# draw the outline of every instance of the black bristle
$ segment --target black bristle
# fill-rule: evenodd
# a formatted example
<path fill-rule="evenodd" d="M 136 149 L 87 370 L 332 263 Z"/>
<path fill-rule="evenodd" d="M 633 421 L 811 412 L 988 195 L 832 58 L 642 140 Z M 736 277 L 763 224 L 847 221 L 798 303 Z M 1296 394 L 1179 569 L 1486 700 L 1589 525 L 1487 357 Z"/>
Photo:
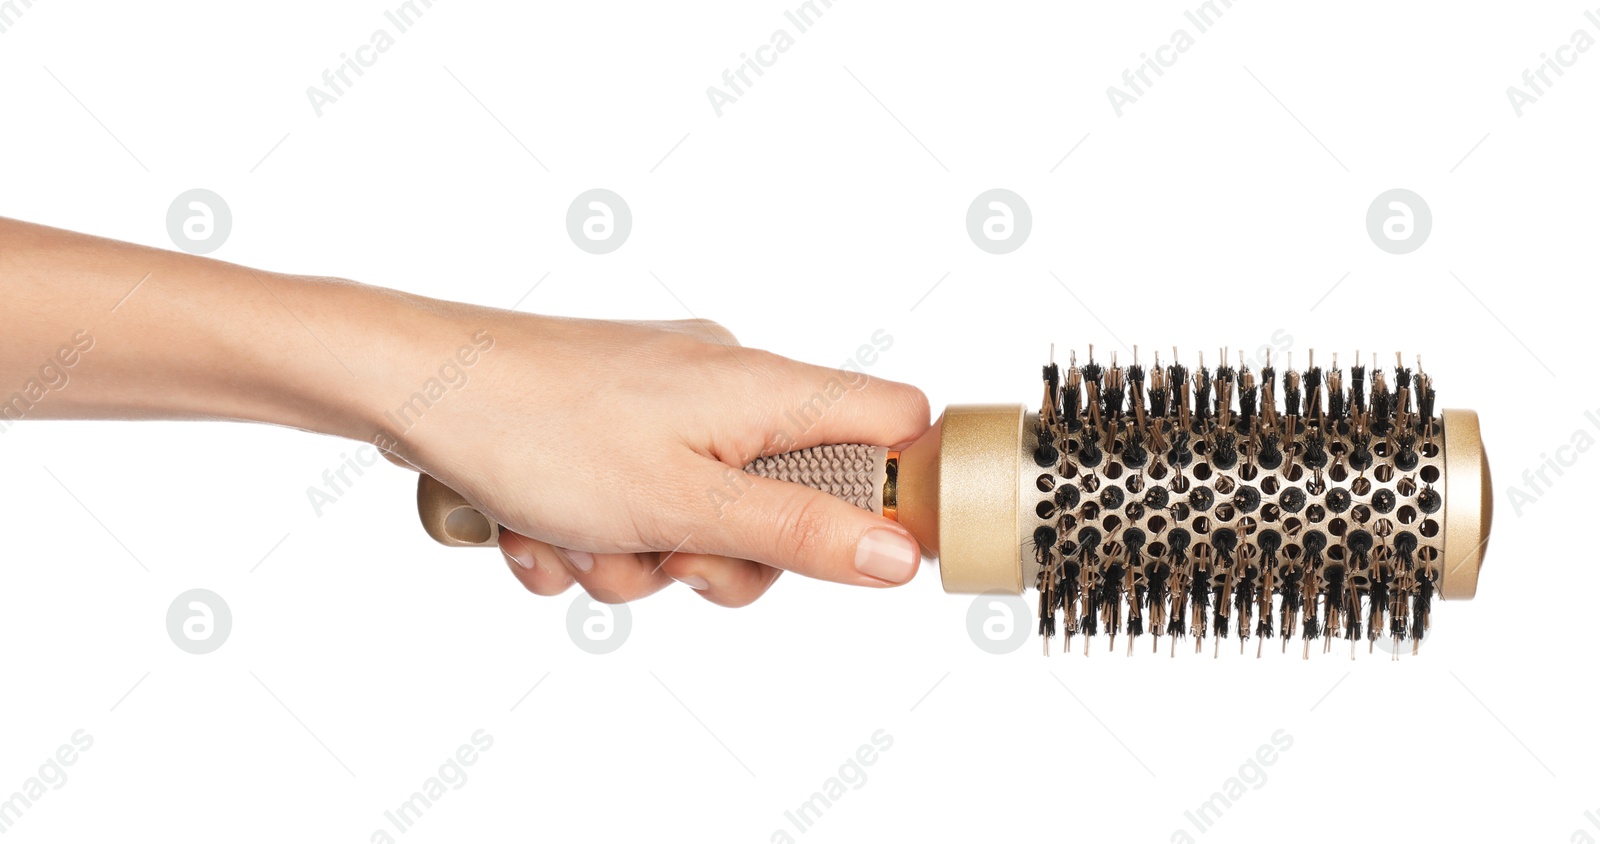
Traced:
<path fill-rule="evenodd" d="M 1392 428 L 1391 418 L 1393 414 L 1392 395 L 1386 388 L 1379 389 L 1376 382 L 1372 395 L 1372 431 L 1381 436 L 1386 436 Z"/>
<path fill-rule="evenodd" d="M 1418 546 L 1418 540 L 1416 535 L 1409 531 L 1402 530 L 1394 536 L 1393 545 L 1396 556 L 1401 563 L 1404 570 L 1410 570 L 1414 565 L 1413 556 Z"/>
<path fill-rule="evenodd" d="M 1103 452 L 1098 443 L 1098 437 L 1094 431 L 1084 434 L 1078 454 L 1079 461 L 1083 466 L 1092 468 L 1097 466 L 1102 462 Z"/>
<path fill-rule="evenodd" d="M 1431 601 L 1435 588 L 1433 572 L 1429 571 L 1418 577 L 1418 588 L 1414 594 L 1412 616 L 1413 621 L 1412 638 L 1420 640 L 1425 636 Z"/>
<path fill-rule="evenodd" d="M 1187 563 L 1189 546 L 1191 542 L 1191 536 L 1188 531 L 1182 528 L 1174 528 L 1167 534 L 1168 555 L 1171 562 L 1171 571 L 1181 571 Z M 1173 606 L 1168 618 L 1168 634 L 1177 637 L 1185 635 L 1187 628 L 1186 615 L 1182 610 L 1182 599 L 1187 596 L 1172 595 Z"/>
<path fill-rule="evenodd" d="M 1128 598 L 1129 610 L 1126 629 L 1129 637 L 1136 637 L 1144 633 L 1144 609 L 1147 605 L 1148 586 L 1140 584 L 1136 580 L 1133 592 Z M 1145 570 L 1141 567 L 1142 551 L 1147 538 L 1145 532 L 1137 528 L 1129 528 L 1121 535 L 1130 569 L 1136 573 Z"/>
<path fill-rule="evenodd" d="M 1269 433 L 1263 437 L 1261 446 L 1256 459 L 1261 466 L 1269 470 L 1275 469 L 1282 465 L 1283 457 L 1278 435 L 1274 433 Z"/>
<path fill-rule="evenodd" d="M 1357 529 L 1349 533 L 1345 539 L 1345 544 L 1357 569 L 1366 567 L 1370 562 L 1370 554 L 1374 546 L 1374 539 L 1371 533 L 1363 529 Z"/>
<path fill-rule="evenodd" d="M 1165 390 L 1152 390 L 1148 397 L 1151 418 L 1156 419 L 1164 418 L 1167 414 L 1167 407 L 1168 395 Z"/>
<path fill-rule="evenodd" d="M 1130 432 L 1121 455 L 1122 461 L 1126 466 L 1136 469 L 1143 467 L 1148 457 L 1148 452 L 1143 443 L 1143 434 L 1136 426 Z"/>
<path fill-rule="evenodd" d="M 1235 584 L 1233 598 L 1234 609 L 1233 616 L 1236 620 L 1234 624 L 1236 636 L 1241 639 L 1247 639 L 1251 632 L 1250 623 L 1251 613 L 1256 604 L 1256 579 L 1260 572 L 1253 566 L 1247 566 Z"/>
<path fill-rule="evenodd" d="M 1092 636 L 1098 634 L 1099 608 L 1103 593 L 1102 575 L 1096 567 L 1100 552 L 1099 546 L 1102 538 L 1101 532 L 1093 526 L 1086 526 L 1079 531 L 1078 538 L 1079 552 L 1083 566 L 1081 570 L 1089 579 L 1084 583 L 1085 604 L 1078 614 L 1080 631 L 1085 635 Z"/>
<path fill-rule="evenodd" d="M 1055 615 L 1054 583 L 1051 578 L 1051 566 L 1054 541 L 1047 543 L 1037 542 L 1041 535 L 1036 529 L 1035 536 L 1035 559 L 1040 568 L 1037 586 L 1039 593 L 1037 613 L 1037 633 L 1047 639 L 1053 638 L 1055 631 Z M 1052 538 L 1055 532 L 1051 530 Z"/>
<path fill-rule="evenodd" d="M 1305 568 L 1304 577 L 1310 578 L 1314 589 L 1317 576 L 1324 574 L 1321 570 L 1323 559 L 1322 553 L 1327 545 L 1327 536 L 1317 529 L 1307 533 L 1303 541 L 1304 564 Z M 1304 617 L 1304 638 L 1313 639 L 1320 635 L 1322 628 L 1316 605 L 1306 601 L 1303 607 Z"/>
<path fill-rule="evenodd" d="M 1119 419 L 1122 413 L 1126 390 L 1124 385 L 1106 388 L 1104 394 L 1102 418 L 1108 422 Z"/>
<path fill-rule="evenodd" d="M 1328 461 L 1327 443 L 1326 438 L 1320 431 L 1315 431 L 1306 438 L 1305 449 L 1301 456 L 1302 462 L 1313 469 L 1320 469 L 1326 466 Z"/>
<path fill-rule="evenodd" d="M 1415 449 L 1415 434 L 1408 431 L 1399 436 L 1399 446 L 1394 459 L 1396 468 L 1403 472 L 1412 472 L 1417 468 L 1421 460 Z"/>
<path fill-rule="evenodd" d="M 1138 560 L 1142 554 L 1142 550 L 1147 540 L 1146 532 L 1138 528 L 1128 528 L 1122 534 L 1122 541 L 1129 558 L 1133 560 Z"/>
<path fill-rule="evenodd" d="M 1191 636 L 1202 637 L 1206 634 L 1204 627 L 1209 610 L 1211 595 L 1211 586 L 1209 578 L 1203 576 L 1204 572 L 1197 570 L 1195 575 L 1189 586 L 1188 596 L 1193 618 L 1199 626 L 1190 629 Z M 1183 615 L 1181 612 L 1174 615 Z"/>
<path fill-rule="evenodd" d="M 1319 530 L 1309 530 L 1302 541 L 1303 550 L 1308 564 L 1315 565 L 1320 564 L 1323 559 L 1322 555 L 1328 544 L 1328 539 L 1326 534 Z"/>
<path fill-rule="evenodd" d="M 1256 544 L 1261 552 L 1260 576 L 1267 578 L 1270 586 L 1270 578 L 1275 576 L 1277 565 L 1277 553 L 1282 545 L 1282 535 L 1276 530 L 1266 527 L 1256 537 Z M 1270 590 L 1262 589 L 1266 594 L 1261 595 L 1266 611 L 1258 613 L 1255 635 L 1263 640 L 1272 638 L 1274 632 L 1271 608 L 1272 595 Z"/>
<path fill-rule="evenodd" d="M 1354 444 L 1349 458 L 1350 466 L 1362 472 L 1373 465 L 1374 459 L 1370 447 L 1371 436 L 1362 435 L 1354 438 Z"/>
<path fill-rule="evenodd" d="M 1258 387 L 1252 386 L 1241 390 L 1239 400 L 1240 406 L 1236 429 L 1240 434 L 1248 434 L 1251 429 L 1251 423 L 1255 416 L 1258 391 Z"/>
<path fill-rule="evenodd" d="M 1058 414 L 1061 410 L 1059 390 L 1061 385 L 1060 370 L 1057 364 L 1052 361 L 1042 368 L 1042 376 L 1045 386 L 1046 403 Z"/>
<path fill-rule="evenodd" d="M 1167 462 L 1173 466 L 1179 468 L 1187 467 L 1193 460 L 1193 453 L 1190 446 L 1190 433 L 1181 429 L 1174 431 L 1172 436 L 1173 444 L 1167 455 Z"/>
<path fill-rule="evenodd" d="M 1216 557 L 1218 573 L 1230 570 L 1235 566 L 1234 556 L 1239 540 L 1237 532 L 1230 528 L 1221 528 L 1212 533 L 1212 546 L 1216 553 Z M 1219 637 L 1227 635 L 1230 629 L 1229 603 L 1231 596 L 1227 593 L 1225 581 L 1215 586 L 1212 598 L 1214 604 L 1213 625 L 1213 635 Z M 1237 615 L 1243 620 L 1243 612 Z"/>
<path fill-rule="evenodd" d="M 1212 463 L 1217 467 L 1224 470 L 1232 469 L 1238 463 L 1239 455 L 1235 434 L 1231 431 L 1224 431 L 1217 437 L 1217 445 L 1212 456 Z"/>
<path fill-rule="evenodd" d="M 1063 417 L 1067 422 L 1068 432 L 1075 432 L 1081 429 L 1083 423 L 1081 418 L 1082 406 L 1081 391 L 1079 387 L 1065 386 L 1062 392 L 1062 411 Z"/>

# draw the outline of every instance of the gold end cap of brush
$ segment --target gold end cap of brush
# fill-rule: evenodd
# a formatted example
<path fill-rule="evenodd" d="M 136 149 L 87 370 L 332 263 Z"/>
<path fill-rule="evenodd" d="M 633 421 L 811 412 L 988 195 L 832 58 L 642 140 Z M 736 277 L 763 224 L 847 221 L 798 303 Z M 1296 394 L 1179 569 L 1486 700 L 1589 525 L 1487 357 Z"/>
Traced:
<path fill-rule="evenodd" d="M 1441 412 L 1444 432 L 1444 477 L 1442 483 L 1449 491 L 1444 500 L 1443 529 L 1444 533 L 1443 568 L 1440 591 L 1444 600 L 1465 600 L 1474 597 L 1491 527 L 1493 508 L 1492 482 L 1486 452 L 1483 445 L 1478 415 L 1472 410 L 1446 409 Z"/>
<path fill-rule="evenodd" d="M 496 545 L 500 527 L 467 502 L 465 498 L 446 485 L 426 474 L 419 476 L 417 495 L 418 509 L 422 525 L 430 537 L 440 544 L 455 547 L 475 547 Z"/>

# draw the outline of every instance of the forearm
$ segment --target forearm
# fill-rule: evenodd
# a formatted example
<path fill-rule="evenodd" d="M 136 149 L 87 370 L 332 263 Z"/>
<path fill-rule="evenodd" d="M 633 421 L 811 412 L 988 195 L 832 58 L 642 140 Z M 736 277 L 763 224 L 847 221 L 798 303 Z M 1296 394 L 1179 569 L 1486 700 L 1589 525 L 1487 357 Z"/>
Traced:
<path fill-rule="evenodd" d="M 420 298 L 337 280 L 269 273 L 187 254 L 153 249 L 0 218 L 0 427 L 25 419 L 232 419 L 265 422 L 367 440 L 383 432 L 382 401 L 411 352 L 403 338 L 426 336 L 438 319 Z"/>

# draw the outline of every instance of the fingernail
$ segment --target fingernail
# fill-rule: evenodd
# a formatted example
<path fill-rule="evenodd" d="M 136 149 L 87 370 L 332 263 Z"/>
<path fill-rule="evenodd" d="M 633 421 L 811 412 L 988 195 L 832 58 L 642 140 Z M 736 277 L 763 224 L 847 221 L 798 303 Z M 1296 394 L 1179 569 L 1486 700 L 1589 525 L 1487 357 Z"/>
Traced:
<path fill-rule="evenodd" d="M 514 562 L 519 566 L 525 569 L 531 570 L 534 566 L 533 556 L 530 550 L 525 550 L 522 556 L 516 555 L 508 551 L 503 551 L 506 558 L 510 561 Z"/>
<path fill-rule="evenodd" d="M 905 582 L 913 576 L 920 562 L 920 550 L 914 541 L 904 534 L 887 528 L 874 528 L 866 533 L 859 542 L 855 562 L 857 570 L 865 575 L 896 583 Z"/>
<path fill-rule="evenodd" d="M 579 571 L 587 573 L 594 567 L 594 556 L 587 552 L 572 549 L 556 548 L 555 550 L 571 565 Z"/>
<path fill-rule="evenodd" d="M 704 591 L 709 589 L 709 583 L 704 577 L 697 575 L 691 575 L 681 578 L 673 578 L 677 581 L 684 584 L 697 591 Z"/>

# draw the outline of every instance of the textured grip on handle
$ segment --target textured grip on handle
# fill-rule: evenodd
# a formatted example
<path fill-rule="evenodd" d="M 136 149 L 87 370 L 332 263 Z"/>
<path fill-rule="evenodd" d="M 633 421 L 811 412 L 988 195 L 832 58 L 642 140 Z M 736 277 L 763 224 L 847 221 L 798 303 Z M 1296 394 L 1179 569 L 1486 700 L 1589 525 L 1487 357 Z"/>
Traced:
<path fill-rule="evenodd" d="M 745 472 L 762 477 L 801 484 L 834 496 L 863 509 L 882 514 L 888 448 L 856 444 L 817 446 L 797 451 L 758 458 L 743 468 Z"/>

